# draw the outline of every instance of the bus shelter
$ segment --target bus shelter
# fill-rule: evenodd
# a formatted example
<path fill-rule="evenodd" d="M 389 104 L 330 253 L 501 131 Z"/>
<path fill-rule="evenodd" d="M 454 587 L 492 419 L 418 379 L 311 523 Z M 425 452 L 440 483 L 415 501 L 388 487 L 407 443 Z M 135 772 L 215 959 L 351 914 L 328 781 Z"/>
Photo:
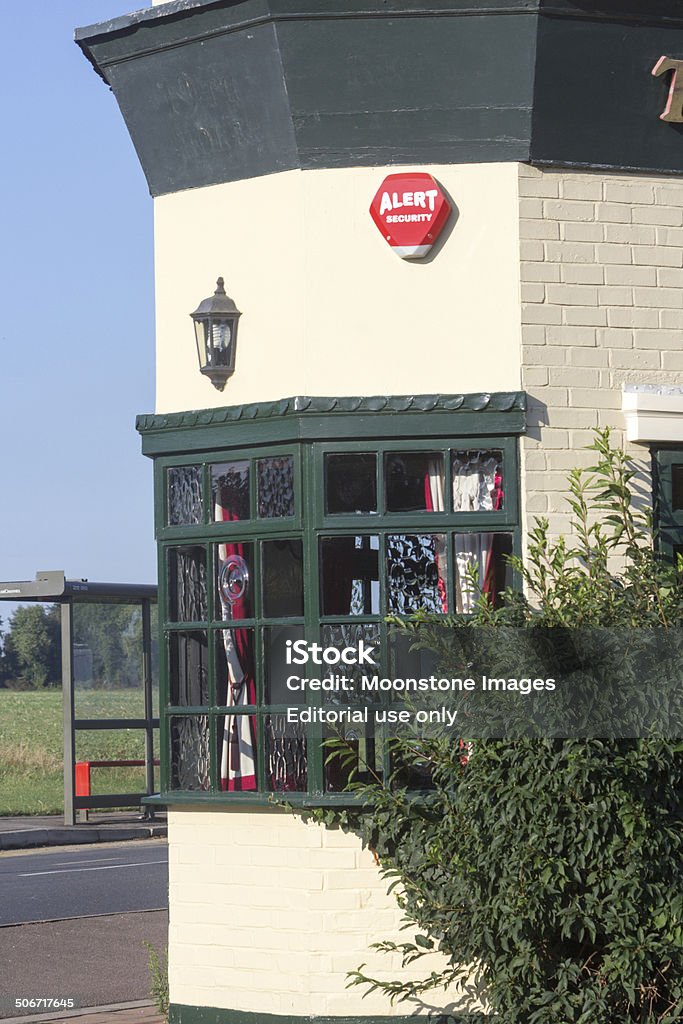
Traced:
<path fill-rule="evenodd" d="M 84 579 L 66 579 L 63 571 L 39 571 L 34 581 L 0 582 L 0 600 L 18 603 L 30 602 L 59 605 L 61 626 L 61 677 L 63 701 L 64 823 L 74 825 L 78 816 L 96 808 L 139 807 L 144 797 L 156 791 L 154 770 L 159 726 L 155 660 L 157 586 L 153 585 L 95 582 Z M 132 758 L 90 757 L 88 747 L 94 734 L 136 731 L 143 742 L 134 737 Z M 102 792 L 103 781 L 113 776 L 103 769 L 116 769 L 119 780 L 135 768 L 138 777 L 131 792 Z M 97 767 L 98 793 L 91 792 L 90 772 Z M 115 651 L 118 663 L 112 666 Z M 139 784 L 144 771 L 144 786 Z"/>

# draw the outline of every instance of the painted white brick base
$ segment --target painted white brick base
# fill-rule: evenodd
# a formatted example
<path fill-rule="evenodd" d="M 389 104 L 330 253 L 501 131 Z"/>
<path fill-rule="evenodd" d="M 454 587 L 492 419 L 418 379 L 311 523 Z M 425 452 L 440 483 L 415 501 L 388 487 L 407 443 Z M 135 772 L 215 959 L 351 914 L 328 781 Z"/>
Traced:
<path fill-rule="evenodd" d="M 428 1001 L 393 1005 L 378 993 L 363 998 L 364 988 L 347 988 L 347 973 L 365 962 L 368 973 L 388 980 L 401 975 L 399 959 L 369 950 L 371 944 L 384 939 L 405 940 L 413 936 L 400 930 L 401 913 L 380 874 L 373 857 L 356 836 L 309 823 L 286 810 L 223 808 L 219 810 L 168 809 L 170 904 L 169 961 L 171 1003 L 279 1014 L 358 1016 L 404 1016 L 436 1009 L 457 1009 L 453 993 L 436 992 Z M 443 962 L 439 956 L 424 961 L 417 975 L 427 974 Z"/>

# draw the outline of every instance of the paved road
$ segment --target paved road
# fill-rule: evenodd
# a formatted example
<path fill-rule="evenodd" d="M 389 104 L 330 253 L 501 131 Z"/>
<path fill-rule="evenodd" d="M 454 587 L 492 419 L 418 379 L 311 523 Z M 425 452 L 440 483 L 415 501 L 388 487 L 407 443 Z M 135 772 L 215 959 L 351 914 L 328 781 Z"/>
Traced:
<path fill-rule="evenodd" d="M 116 845 L 59 848 L 34 853 L 16 854 L 0 854 L 0 926 L 42 921 L 150 910 L 166 910 L 168 906 L 167 844 L 164 840 L 147 840 Z"/>

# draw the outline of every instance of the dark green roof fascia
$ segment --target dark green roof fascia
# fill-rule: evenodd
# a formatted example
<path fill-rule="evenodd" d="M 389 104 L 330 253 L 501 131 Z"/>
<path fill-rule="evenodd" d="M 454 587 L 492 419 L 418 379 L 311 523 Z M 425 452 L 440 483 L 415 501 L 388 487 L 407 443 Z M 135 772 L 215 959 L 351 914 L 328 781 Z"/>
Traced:
<path fill-rule="evenodd" d="M 170 0 L 172 1 L 74 29 L 74 39 L 100 75 L 108 63 L 146 53 L 152 48 L 157 52 L 164 47 L 181 44 L 215 31 L 224 32 L 245 29 L 267 22 L 306 20 L 330 20 L 401 16 L 411 17 L 506 15 L 541 15 L 586 20 L 618 19 L 622 21 L 671 25 L 683 23 L 683 11 L 678 0 L 659 0 L 654 11 L 640 0 L 601 0 L 584 7 L 576 0 L 428 0 L 384 0 L 380 3 L 367 0 L 305 0 Z M 97 62 L 93 55 L 89 44 L 107 42 L 109 51 Z M 163 39 L 152 38 L 148 32 L 160 28 L 164 31 Z"/>
<path fill-rule="evenodd" d="M 77 41 L 91 40 L 133 30 L 145 25 L 161 21 L 175 23 L 186 16 L 195 19 L 198 14 L 208 14 L 217 8 L 225 11 L 221 17 L 230 19 L 229 24 L 242 26 L 252 24 L 264 16 L 270 19 L 303 17 L 312 18 L 369 17 L 373 15 L 385 18 L 395 14 L 412 14 L 416 16 L 447 15 L 459 14 L 465 16 L 498 13 L 536 13 L 549 0 L 427 0 L 357 0 L 281 0 L 252 0 L 248 3 L 243 0 L 171 0 L 161 5 L 148 7 L 107 20 L 76 28 L 73 35 Z M 564 0 L 552 0 L 552 6 L 562 7 Z M 622 0 L 627 4 L 637 0 Z"/>
<path fill-rule="evenodd" d="M 667 75 L 654 79 L 650 72 L 659 56 L 683 53 L 683 6 L 679 0 L 266 0 L 177 0 L 75 31 L 77 45 L 115 94 L 153 196 L 291 170 L 518 161 L 539 165 L 683 175 L 683 152 L 678 126 L 660 121 L 670 84 Z M 363 73 L 348 75 L 348 52 Z"/>
<path fill-rule="evenodd" d="M 76 30 L 77 45 L 115 94 L 153 196 L 295 169 L 516 160 L 529 160 L 535 43 L 539 0 L 338 0 L 220 0 L 197 3 L 192 0 L 161 5 L 126 18 Z M 349 52 L 373 73 L 349 77 L 346 56 Z"/>
<path fill-rule="evenodd" d="M 265 444 L 298 440 L 350 439 L 411 436 L 416 432 L 415 417 L 420 417 L 419 436 L 454 434 L 522 434 L 526 428 L 526 394 L 522 392 L 499 392 L 486 394 L 348 397 L 317 397 L 299 396 L 276 401 L 183 412 L 137 416 L 136 427 L 142 437 L 142 452 L 148 456 L 215 449 L 246 444 Z"/>

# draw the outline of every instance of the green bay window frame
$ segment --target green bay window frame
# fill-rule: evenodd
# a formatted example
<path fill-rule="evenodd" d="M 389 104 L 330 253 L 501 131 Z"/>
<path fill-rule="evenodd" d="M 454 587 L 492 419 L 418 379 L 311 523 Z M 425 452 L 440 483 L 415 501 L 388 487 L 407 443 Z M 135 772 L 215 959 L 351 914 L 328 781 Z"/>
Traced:
<path fill-rule="evenodd" d="M 384 578 L 387 537 L 445 535 L 447 539 L 447 598 L 449 612 L 455 608 L 455 538 L 458 534 L 489 533 L 510 535 L 513 552 L 520 554 L 518 437 L 525 430 L 525 395 L 519 392 L 489 395 L 429 396 L 365 399 L 293 399 L 278 403 L 138 418 L 144 452 L 155 461 L 155 522 L 159 551 L 161 783 L 160 803 L 211 802 L 263 803 L 279 797 L 298 805 L 349 802 L 348 794 L 326 791 L 322 726 L 307 726 L 307 791 L 270 792 L 267 788 L 265 730 L 266 717 L 284 706 L 264 704 L 265 630 L 279 626 L 300 626 L 308 642 L 321 640 L 325 626 L 370 627 L 379 631 L 383 675 L 396 674 L 389 660 L 387 586 Z M 227 541 L 252 546 L 251 616 L 239 620 L 239 629 L 254 630 L 256 705 L 242 706 L 239 711 L 257 717 L 257 791 L 227 792 L 221 791 L 219 732 L 226 713 L 236 713 L 217 703 L 217 645 L 225 628 L 216 591 L 217 544 Z M 324 614 L 321 590 L 321 545 L 325 539 L 377 537 L 379 606 L 370 614 L 346 615 Z M 385 500 L 385 461 L 393 455 L 444 453 L 444 511 L 388 511 Z M 478 450 L 503 452 L 505 500 L 501 511 L 453 512 L 449 453 Z M 263 613 L 261 588 L 264 545 L 271 541 L 301 540 L 303 555 L 303 615 L 269 617 Z M 325 504 L 325 457 L 366 453 L 375 457 L 377 509 L 374 513 L 328 513 Z M 169 558 L 175 548 L 203 548 L 206 562 L 206 616 L 195 622 L 169 621 Z M 207 703 L 199 705 L 171 705 L 169 653 L 175 634 L 206 633 Z M 208 721 L 208 789 L 173 789 L 171 774 L 171 728 L 174 719 L 192 719 L 198 730 Z M 255 468 L 259 459 L 287 456 L 293 459 L 294 516 L 267 518 L 257 516 Z M 249 519 L 213 522 L 210 467 L 232 462 L 250 462 Z M 201 481 L 203 504 L 200 522 L 169 524 L 169 471 L 197 467 L 195 479 Z M 386 743 L 382 753 L 382 771 L 388 768 Z M 310 694 L 309 703 L 315 703 L 321 696 Z"/>

